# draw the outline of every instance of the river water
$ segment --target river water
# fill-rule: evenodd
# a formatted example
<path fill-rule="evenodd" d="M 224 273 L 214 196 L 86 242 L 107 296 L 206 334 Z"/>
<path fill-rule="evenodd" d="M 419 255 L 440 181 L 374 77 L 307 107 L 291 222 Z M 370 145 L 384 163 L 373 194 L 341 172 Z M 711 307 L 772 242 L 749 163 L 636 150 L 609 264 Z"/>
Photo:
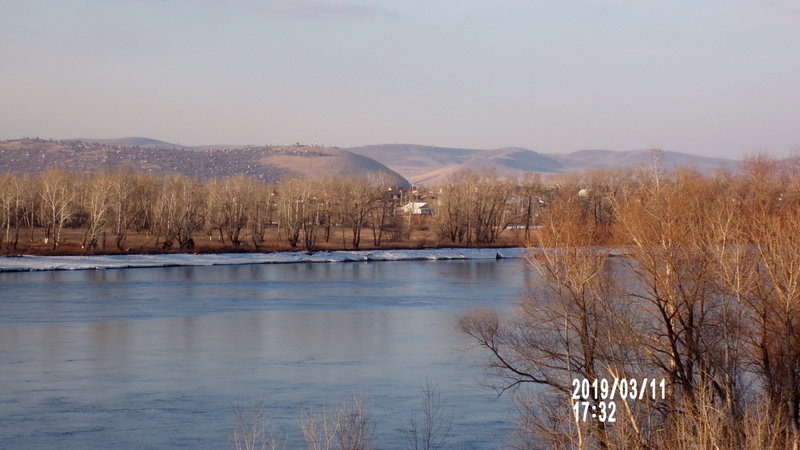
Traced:
<path fill-rule="evenodd" d="M 0 448 L 229 448 L 235 407 L 262 408 L 288 449 L 304 447 L 296 422 L 305 413 L 336 407 L 357 397 L 365 400 L 378 448 L 405 448 L 411 417 L 421 408 L 420 389 L 428 381 L 436 383 L 453 425 L 447 442 L 449 448 L 498 448 L 508 443 L 514 421 L 510 401 L 483 385 L 484 373 L 478 364 L 485 355 L 464 349 L 471 343 L 455 329 L 458 317 L 472 307 L 492 307 L 508 312 L 518 291 L 535 280 L 520 260 L 414 261 L 317 264 L 312 263 L 74 271 L 0 273 Z"/>

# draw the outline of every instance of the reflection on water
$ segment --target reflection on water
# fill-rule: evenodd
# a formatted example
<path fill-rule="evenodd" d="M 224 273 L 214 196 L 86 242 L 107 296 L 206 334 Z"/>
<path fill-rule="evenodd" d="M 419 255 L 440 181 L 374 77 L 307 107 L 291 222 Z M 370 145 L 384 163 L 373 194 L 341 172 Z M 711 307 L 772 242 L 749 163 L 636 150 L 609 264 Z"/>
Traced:
<path fill-rule="evenodd" d="M 259 265 L 0 274 L 0 448 L 227 447 L 234 403 L 264 402 L 276 428 L 286 433 L 290 448 L 302 443 L 295 422 L 302 412 L 347 401 L 354 394 L 364 397 L 375 424 L 377 441 L 382 448 L 403 448 L 410 415 L 419 402 L 418 391 L 427 379 L 436 381 L 452 409 L 454 426 L 450 443 L 456 448 L 493 448 L 505 441 L 510 427 L 508 402 L 479 384 L 483 372 L 475 366 L 476 355 L 461 350 L 468 342 L 454 330 L 456 318 L 469 307 L 490 306 L 508 309 L 515 293 L 531 279 L 518 261 L 412 261 L 377 263 Z"/>

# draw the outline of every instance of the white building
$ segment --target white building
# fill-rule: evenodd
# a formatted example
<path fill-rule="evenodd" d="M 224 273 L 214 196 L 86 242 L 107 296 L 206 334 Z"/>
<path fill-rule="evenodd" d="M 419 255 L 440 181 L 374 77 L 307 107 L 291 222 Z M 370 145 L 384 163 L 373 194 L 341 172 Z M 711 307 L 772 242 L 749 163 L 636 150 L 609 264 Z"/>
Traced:
<path fill-rule="evenodd" d="M 399 208 L 399 212 L 403 214 L 418 215 L 432 215 L 433 213 L 428 203 L 418 202 L 411 202 Z"/>

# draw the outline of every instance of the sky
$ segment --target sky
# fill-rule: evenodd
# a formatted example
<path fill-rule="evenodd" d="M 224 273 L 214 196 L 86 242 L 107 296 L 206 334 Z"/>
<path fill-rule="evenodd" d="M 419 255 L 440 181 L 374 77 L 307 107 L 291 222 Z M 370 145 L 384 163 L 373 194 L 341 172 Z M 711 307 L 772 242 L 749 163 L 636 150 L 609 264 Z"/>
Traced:
<path fill-rule="evenodd" d="M 713 156 L 739 158 L 761 152 L 783 157 L 800 149 L 800 4 L 795 0 L 341 0 L 0 0 L 0 139 L 31 137 L 55 138 L 144 136 L 186 145 L 229 144 L 317 144 L 343 147 L 387 143 L 406 143 L 467 148 L 522 147 L 542 152 L 566 153 L 583 149 L 633 150 L 654 148 Z"/>

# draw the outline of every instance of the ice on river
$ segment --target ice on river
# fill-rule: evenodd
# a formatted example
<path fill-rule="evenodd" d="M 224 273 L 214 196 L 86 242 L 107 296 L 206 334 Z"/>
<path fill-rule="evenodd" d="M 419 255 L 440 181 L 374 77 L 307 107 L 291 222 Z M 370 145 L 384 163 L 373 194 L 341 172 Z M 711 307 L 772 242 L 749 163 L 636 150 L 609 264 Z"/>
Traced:
<path fill-rule="evenodd" d="M 299 252 L 247 253 L 201 254 L 117 255 L 65 256 L 37 256 L 27 255 L 11 257 L 0 257 L 0 272 L 15 271 L 70 270 L 132 268 L 179 266 L 193 266 L 313 262 L 318 263 L 373 261 L 488 259 L 522 258 L 526 249 L 518 248 L 443 248 L 441 249 L 392 250 L 339 251 Z"/>

